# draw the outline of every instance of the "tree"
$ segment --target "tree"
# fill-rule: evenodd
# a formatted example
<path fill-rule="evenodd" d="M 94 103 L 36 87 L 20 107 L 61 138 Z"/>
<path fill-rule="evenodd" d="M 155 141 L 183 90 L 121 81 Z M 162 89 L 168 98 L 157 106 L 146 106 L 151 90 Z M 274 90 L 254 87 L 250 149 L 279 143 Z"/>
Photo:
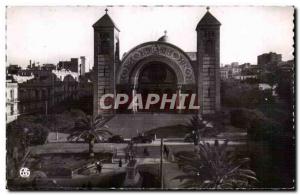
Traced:
<path fill-rule="evenodd" d="M 20 139 L 20 143 L 18 144 L 22 144 L 25 148 L 28 146 L 36 145 L 40 145 L 44 144 L 47 140 L 48 135 L 49 133 L 49 129 L 45 126 L 39 123 L 32 122 L 32 121 L 26 119 L 26 118 L 21 120 L 15 121 L 11 124 L 8 127 L 8 137 L 12 139 L 13 140 Z"/>
<path fill-rule="evenodd" d="M 272 90 L 273 90 L 274 85 L 277 83 L 278 83 L 278 77 L 277 72 L 279 71 L 272 71 L 274 72 L 269 72 L 264 74 L 263 77 L 263 81 L 270 85 Z"/>
<path fill-rule="evenodd" d="M 41 145 L 45 143 L 46 143 L 48 137 L 49 131 L 46 127 L 40 124 L 35 124 L 33 125 L 28 127 L 27 129 L 28 129 L 26 133 L 27 140 L 24 140 L 31 145 Z"/>
<path fill-rule="evenodd" d="M 207 128 L 207 124 L 209 123 L 205 123 L 198 115 L 194 115 L 190 120 L 188 125 L 188 128 L 192 130 L 191 135 L 194 141 L 194 145 L 198 145 L 199 139 L 204 136 L 208 133 L 209 128 Z"/>
<path fill-rule="evenodd" d="M 253 140 L 257 140 L 266 141 L 266 140 L 271 141 L 274 139 L 278 138 L 283 135 L 284 126 L 280 123 L 285 120 L 282 116 L 281 122 L 279 122 L 271 118 L 265 116 L 261 111 L 242 108 L 238 109 L 235 109 L 230 111 L 231 117 L 231 124 L 236 127 L 241 128 L 245 128 L 247 131 L 249 138 Z"/>
<path fill-rule="evenodd" d="M 182 152 L 181 155 L 177 156 L 177 160 L 183 168 L 186 174 L 178 176 L 174 178 L 181 181 L 183 187 L 188 188 L 215 189 L 226 189 L 247 188 L 252 187 L 255 182 L 257 182 L 256 175 L 252 170 L 248 169 L 246 165 L 249 161 L 249 158 L 243 158 L 239 159 L 235 158 L 234 154 L 227 152 L 228 141 L 225 141 L 222 145 L 216 140 L 213 146 L 203 141 L 203 143 L 199 144 L 199 152 L 195 153 L 192 155 L 184 155 Z"/>
<path fill-rule="evenodd" d="M 254 108 L 258 106 L 260 102 L 262 94 L 257 85 L 252 85 L 248 83 L 244 83 L 240 81 L 223 81 L 221 84 L 221 100 L 222 106 L 229 107 L 237 107 Z"/>
<path fill-rule="evenodd" d="M 82 139 L 85 142 L 89 143 L 89 152 L 90 156 L 94 156 L 94 152 L 93 149 L 95 141 L 96 141 L 100 142 L 105 135 L 112 135 L 112 134 L 108 129 L 108 128 L 105 124 L 111 119 L 110 117 L 106 117 L 106 118 L 100 115 L 98 116 L 93 120 L 92 116 L 86 115 L 82 118 L 78 119 L 75 123 L 75 127 L 73 128 L 73 132 L 69 135 L 67 139 L 70 141 L 76 141 L 76 142 Z"/>
<path fill-rule="evenodd" d="M 7 125 L 6 133 L 7 137 L 6 141 L 7 155 L 7 168 L 8 176 L 13 178 L 19 175 L 18 171 L 19 165 L 29 146 L 40 145 L 44 144 L 47 140 L 49 129 L 45 126 L 38 123 L 35 123 L 27 118 L 22 118 L 14 121 Z"/>
<path fill-rule="evenodd" d="M 277 72 L 278 76 L 278 85 L 276 89 L 276 91 L 280 98 L 283 100 L 289 105 L 289 109 L 291 109 L 294 104 L 294 92 L 293 87 L 295 84 L 294 72 L 292 70 L 291 72 L 285 71 L 279 71 Z"/>

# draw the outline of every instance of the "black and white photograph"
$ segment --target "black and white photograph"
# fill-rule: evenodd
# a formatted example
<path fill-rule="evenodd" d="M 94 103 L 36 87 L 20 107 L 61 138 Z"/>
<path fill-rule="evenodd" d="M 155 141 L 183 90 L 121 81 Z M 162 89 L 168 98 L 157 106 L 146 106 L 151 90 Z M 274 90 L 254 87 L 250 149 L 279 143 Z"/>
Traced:
<path fill-rule="evenodd" d="M 66 6 L 7 6 L 5 22 L 5 72 L 6 138 L 2 136 L 2 142 L 6 141 L 6 188 L 10 191 L 172 191 L 178 190 L 191 191 L 296 191 L 296 131 L 295 120 L 296 94 L 295 82 L 296 78 L 295 31 L 296 8 L 292 6 L 270 6 L 162 5 Z"/>

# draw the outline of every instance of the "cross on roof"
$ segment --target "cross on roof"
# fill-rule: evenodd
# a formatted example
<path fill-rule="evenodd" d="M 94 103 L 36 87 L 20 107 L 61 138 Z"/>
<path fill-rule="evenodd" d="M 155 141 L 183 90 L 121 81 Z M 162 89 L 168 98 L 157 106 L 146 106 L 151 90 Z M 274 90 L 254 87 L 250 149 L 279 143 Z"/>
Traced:
<path fill-rule="evenodd" d="M 164 31 L 165 37 L 167 34 L 167 30 Z"/>
<path fill-rule="evenodd" d="M 107 15 L 108 10 L 107 7 L 105 10 L 105 11 Z"/>
<path fill-rule="evenodd" d="M 206 8 L 208 12 L 210 9 L 210 7 L 208 6 Z"/>

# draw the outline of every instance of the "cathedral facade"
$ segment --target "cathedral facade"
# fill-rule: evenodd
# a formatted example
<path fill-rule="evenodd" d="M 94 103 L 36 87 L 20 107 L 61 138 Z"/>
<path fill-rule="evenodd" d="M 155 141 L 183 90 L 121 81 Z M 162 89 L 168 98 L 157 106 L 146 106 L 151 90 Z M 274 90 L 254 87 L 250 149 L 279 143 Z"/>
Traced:
<path fill-rule="evenodd" d="M 186 52 L 175 45 L 168 42 L 168 37 L 166 34 L 156 41 L 146 42 L 138 45 L 126 53 L 124 57 L 120 60 L 119 47 L 120 42 L 119 35 L 120 31 L 107 12 L 93 25 L 94 33 L 94 117 L 100 114 L 105 115 L 113 115 L 120 112 L 143 112 L 146 110 L 125 110 L 121 108 L 102 109 L 100 105 L 100 99 L 106 94 L 128 94 L 132 98 L 137 94 L 141 94 L 143 98 L 150 93 L 158 94 L 160 95 L 165 94 L 169 95 L 174 94 L 195 94 L 195 101 L 199 108 L 196 110 L 176 110 L 160 109 L 158 105 L 154 105 L 146 112 L 153 112 L 198 113 L 203 115 L 217 113 L 220 109 L 220 28 L 221 24 L 210 12 L 208 7 L 207 11 L 195 28 L 197 35 L 197 52 Z M 111 98 L 108 103 L 114 103 L 115 99 Z M 191 96 L 187 97 L 190 101 Z"/>

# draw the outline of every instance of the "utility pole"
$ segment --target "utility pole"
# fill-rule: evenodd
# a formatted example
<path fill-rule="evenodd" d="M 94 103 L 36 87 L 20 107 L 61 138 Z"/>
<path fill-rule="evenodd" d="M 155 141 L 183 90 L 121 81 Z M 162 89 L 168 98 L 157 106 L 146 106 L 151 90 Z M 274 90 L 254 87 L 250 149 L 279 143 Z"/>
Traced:
<path fill-rule="evenodd" d="M 45 113 L 47 117 L 48 115 L 48 101 L 46 99 L 45 104 Z"/>
<path fill-rule="evenodd" d="M 161 185 L 161 189 L 164 189 L 163 174 L 163 138 L 161 138 L 160 153 L 160 175 Z"/>

